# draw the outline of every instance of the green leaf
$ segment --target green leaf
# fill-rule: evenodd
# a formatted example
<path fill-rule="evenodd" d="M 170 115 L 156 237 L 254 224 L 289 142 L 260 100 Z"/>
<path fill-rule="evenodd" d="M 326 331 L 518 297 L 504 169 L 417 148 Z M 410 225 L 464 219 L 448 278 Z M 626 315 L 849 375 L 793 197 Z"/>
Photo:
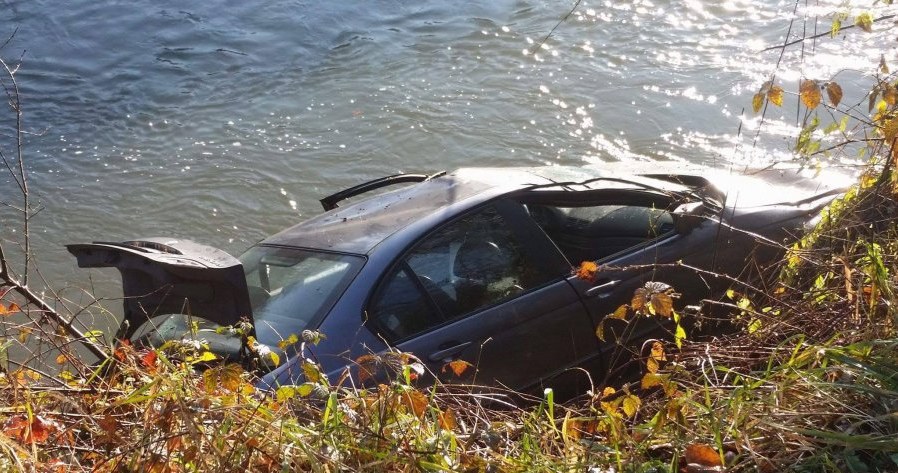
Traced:
<path fill-rule="evenodd" d="M 91 330 L 84 333 L 85 338 L 90 341 L 94 343 L 102 343 L 103 331 L 99 330 Z"/>
<path fill-rule="evenodd" d="M 682 348 L 682 341 L 686 339 L 687 335 L 684 328 L 679 324 L 676 326 L 675 337 L 675 342 L 678 348 Z"/>

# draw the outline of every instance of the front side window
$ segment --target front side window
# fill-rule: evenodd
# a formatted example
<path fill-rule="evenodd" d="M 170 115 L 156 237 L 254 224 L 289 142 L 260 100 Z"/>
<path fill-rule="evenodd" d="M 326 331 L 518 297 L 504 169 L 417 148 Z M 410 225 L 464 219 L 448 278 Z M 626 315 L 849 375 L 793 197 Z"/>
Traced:
<path fill-rule="evenodd" d="M 538 269 L 527 256 L 522 244 L 511 230 L 506 220 L 494 206 L 488 206 L 474 214 L 444 226 L 413 247 L 403 260 L 402 265 L 406 269 L 393 275 L 384 283 L 384 287 L 415 285 L 417 295 L 436 315 L 422 310 L 419 317 L 408 316 L 401 324 L 381 308 L 401 305 L 412 306 L 407 302 L 403 304 L 390 290 L 381 290 L 375 299 L 369 314 L 382 327 L 387 327 L 386 331 L 407 336 L 513 297 L 529 289 L 542 285 L 555 277 Z M 399 291 L 404 297 L 413 291 Z"/>
<path fill-rule="evenodd" d="M 251 249 L 239 258 L 244 266 L 253 312 L 257 337 L 265 344 L 288 338 L 290 334 L 298 334 L 329 309 L 346 288 L 364 263 L 364 258 L 360 256 L 330 253 L 299 249 L 259 246 Z"/>

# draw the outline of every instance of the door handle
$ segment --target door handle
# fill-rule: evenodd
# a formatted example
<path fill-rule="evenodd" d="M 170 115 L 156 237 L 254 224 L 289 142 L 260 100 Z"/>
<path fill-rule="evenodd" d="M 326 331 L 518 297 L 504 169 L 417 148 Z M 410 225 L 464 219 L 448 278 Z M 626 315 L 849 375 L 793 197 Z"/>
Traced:
<path fill-rule="evenodd" d="M 596 296 L 600 298 L 608 296 L 615 285 L 617 285 L 621 280 L 610 280 L 589 288 L 583 293 L 587 297 L 591 297 Z"/>
<path fill-rule="evenodd" d="M 441 349 L 432 353 L 427 357 L 431 361 L 451 361 L 451 358 L 460 353 L 473 342 L 467 341 L 469 342 L 450 342 L 452 345 L 447 348 Z"/>

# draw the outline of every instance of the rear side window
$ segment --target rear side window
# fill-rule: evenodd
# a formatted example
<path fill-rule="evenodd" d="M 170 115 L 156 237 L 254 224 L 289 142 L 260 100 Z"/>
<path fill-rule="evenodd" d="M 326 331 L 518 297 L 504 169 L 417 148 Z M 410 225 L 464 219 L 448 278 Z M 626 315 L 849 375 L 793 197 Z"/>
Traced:
<path fill-rule="evenodd" d="M 603 204 L 576 206 L 559 206 L 540 204 L 528 204 L 527 209 L 531 217 L 555 243 L 572 264 L 576 264 L 582 261 L 592 261 L 599 260 L 640 245 L 673 232 L 674 224 L 672 216 L 667 210 L 650 206 L 611 204 Z"/>
<path fill-rule="evenodd" d="M 375 297 L 369 314 L 388 340 L 393 341 L 419 333 L 436 325 L 502 302 L 557 277 L 538 269 L 501 213 L 491 205 L 439 229 L 413 247 L 402 260 L 401 269 L 391 274 Z M 410 299 L 415 294 L 419 299 L 415 302 Z"/>

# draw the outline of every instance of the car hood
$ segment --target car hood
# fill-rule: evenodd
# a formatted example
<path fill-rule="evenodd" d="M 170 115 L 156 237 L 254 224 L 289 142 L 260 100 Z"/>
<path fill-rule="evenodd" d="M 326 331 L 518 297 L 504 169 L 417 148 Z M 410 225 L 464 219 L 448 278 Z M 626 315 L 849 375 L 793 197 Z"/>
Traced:
<path fill-rule="evenodd" d="M 233 325 L 243 319 L 252 322 L 252 309 L 243 267 L 238 259 L 221 250 L 186 240 L 159 238 L 147 238 L 120 243 L 106 242 L 67 245 L 67 250 L 75 256 L 80 268 L 116 267 L 121 273 L 123 290 L 124 319 L 115 338 L 130 338 L 138 328 L 153 317 L 169 314 L 190 314 L 222 326 Z"/>

